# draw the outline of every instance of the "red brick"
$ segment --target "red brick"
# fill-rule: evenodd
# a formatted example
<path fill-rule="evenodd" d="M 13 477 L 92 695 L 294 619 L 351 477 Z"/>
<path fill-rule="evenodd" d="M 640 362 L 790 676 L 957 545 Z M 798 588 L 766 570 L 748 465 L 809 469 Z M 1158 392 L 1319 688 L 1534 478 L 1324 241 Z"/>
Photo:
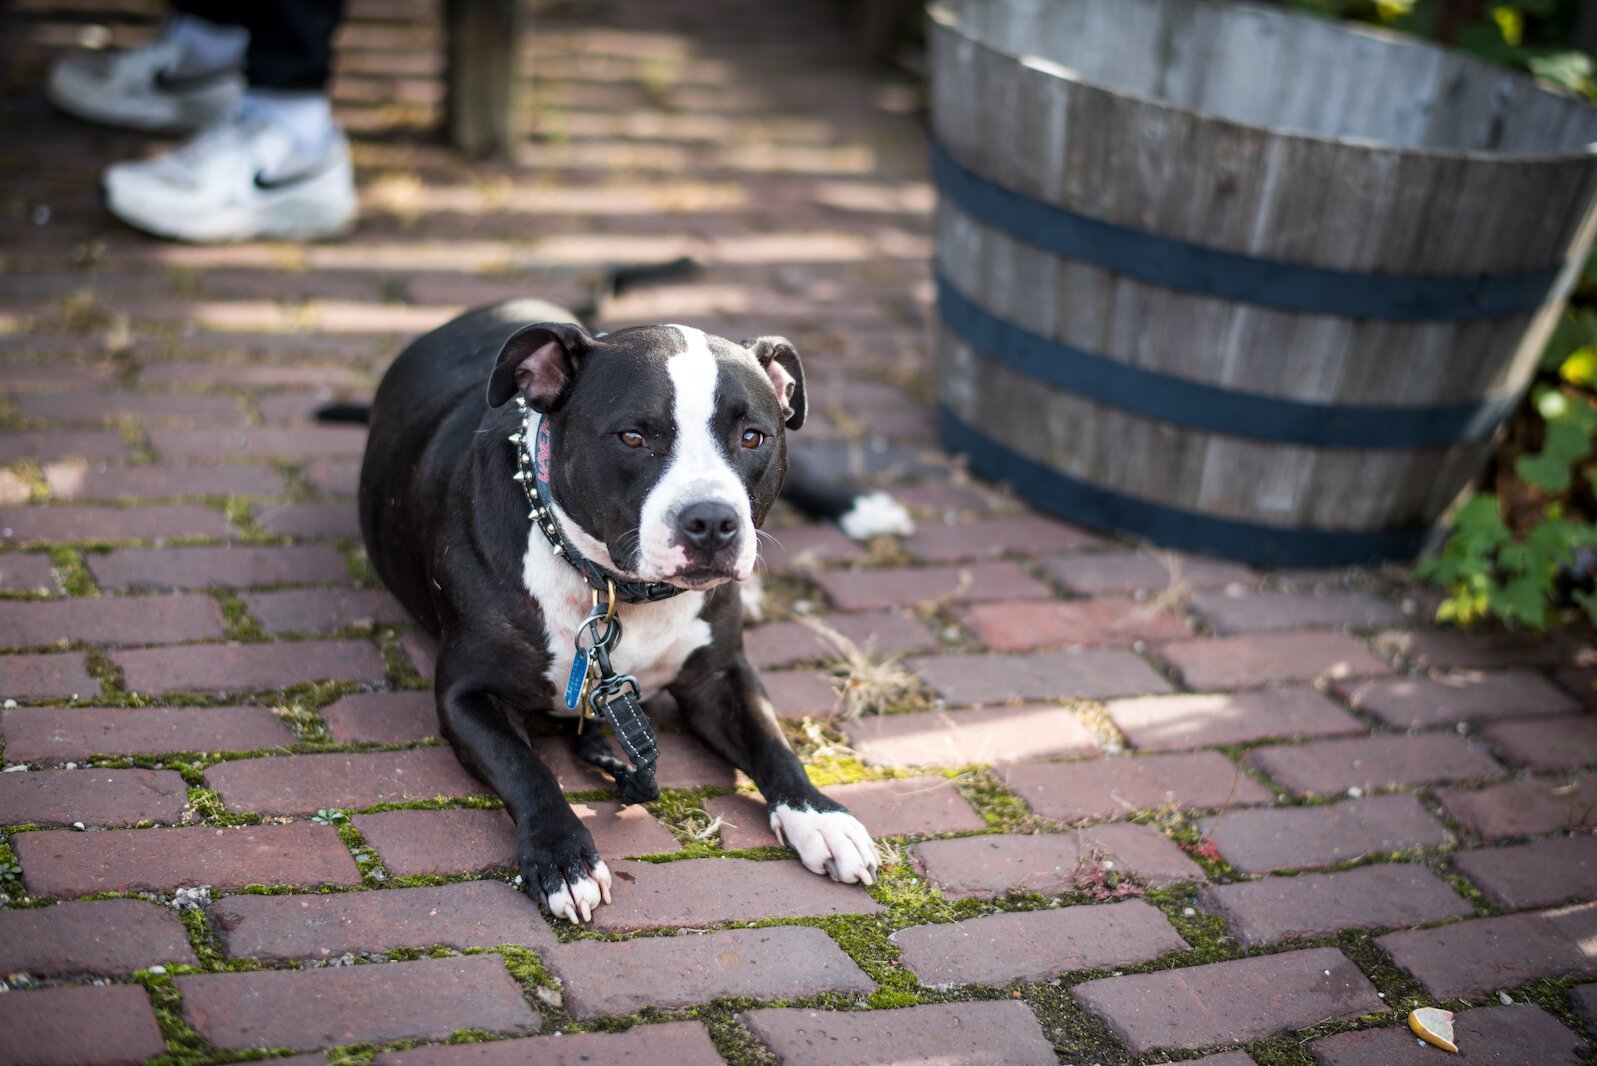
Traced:
<path fill-rule="evenodd" d="M 358 540 L 361 535 L 358 515 L 354 504 L 347 503 L 294 503 L 263 506 L 256 510 L 256 523 L 264 532 L 302 539 L 322 539 L 345 538 Z"/>
<path fill-rule="evenodd" d="M 1474 882 L 1494 905 L 1513 910 L 1550 906 L 1583 899 L 1597 898 L 1597 837 L 1584 835 L 1549 839 L 1522 845 L 1458 852 L 1452 856 L 1453 866 Z"/>
<path fill-rule="evenodd" d="M 1470 914 L 1473 908 L 1425 867 L 1405 862 L 1362 867 L 1340 872 L 1280 877 L 1205 887 L 1201 893 L 1205 906 L 1221 916 L 1244 947 L 1254 948 L 1290 937 L 1314 939 L 1350 929 L 1402 928 Z"/>
<path fill-rule="evenodd" d="M 282 422 L 318 423 L 317 413 L 334 400 L 332 390 L 321 389 L 311 392 L 298 392 L 276 393 L 260 396 L 256 399 L 255 406 L 264 422 Z M 372 400 L 370 393 L 358 396 L 340 395 L 335 402 L 358 404 L 370 404 Z"/>
<path fill-rule="evenodd" d="M 936 650 L 940 645 L 917 619 L 901 613 L 880 611 L 849 615 L 831 615 L 815 618 L 815 622 L 835 631 L 865 653 L 877 656 Z M 774 622 L 750 628 L 744 633 L 745 649 L 751 663 L 759 668 L 781 667 L 803 662 L 831 663 L 842 657 L 838 647 L 811 627 L 800 622 Z"/>
<path fill-rule="evenodd" d="M 209 912 L 222 947 L 230 955 L 275 962 L 303 959 L 324 960 L 352 952 L 382 952 L 397 948 L 425 948 L 439 945 L 457 949 L 517 945 L 543 951 L 555 944 L 554 933 L 537 913 L 537 905 L 523 893 L 501 881 L 473 881 L 434 887 L 313 895 L 234 895 L 213 903 Z"/>
<path fill-rule="evenodd" d="M 1481 735 L 1500 755 L 1535 772 L 1561 772 L 1575 770 L 1597 762 L 1597 717 L 1578 715 L 1501 722 L 1482 728 Z"/>
<path fill-rule="evenodd" d="M 1416 668 L 1434 670 L 1470 670 L 1489 671 L 1563 665 L 1574 658 L 1579 646 L 1575 642 L 1534 633 L 1506 633 L 1472 634 L 1441 630 L 1419 630 L 1411 632 L 1382 633 L 1374 643 L 1383 654 L 1402 657 Z"/>
<path fill-rule="evenodd" d="M 390 874 L 400 876 L 469 873 L 477 874 L 516 868 L 516 834 L 510 816 L 502 810 L 445 810 L 441 811 L 394 811 L 355 816 L 354 823 L 370 845 L 376 848 Z M 644 808 L 604 801 L 576 802 L 571 807 L 594 838 L 595 844 L 607 861 L 618 857 L 672 853 L 681 849 L 675 837 Z"/>
<path fill-rule="evenodd" d="M 1139 603 L 1129 598 L 1101 597 L 1088 600 L 975 604 L 960 613 L 979 641 L 996 651 L 1022 651 L 1071 645 L 1098 646 L 1129 646 L 1139 641 L 1170 641 L 1190 636 L 1187 627 L 1157 602 Z"/>
<path fill-rule="evenodd" d="M 1333 796 L 1355 789 L 1366 792 L 1396 787 L 1410 787 L 1439 782 L 1487 780 L 1503 776 L 1502 768 L 1456 733 L 1412 735 L 1384 735 L 1319 741 L 1298 745 L 1281 745 L 1256 748 L 1247 753 L 1247 765 L 1266 774 L 1291 793 Z"/>
<path fill-rule="evenodd" d="M 9 392 L 20 393 L 42 391 L 101 392 L 112 379 L 103 367 L 68 363 L 59 358 L 51 358 L 41 363 L 8 362 L 0 366 L 0 386 Z M 36 333 L 13 337 L 29 351 L 60 351 L 71 343 L 59 337 L 47 341 Z M 81 278 L 72 275 L 67 291 L 75 291 L 81 287 Z M 90 344 L 86 352 L 100 355 L 99 344 Z M 14 272 L 8 280 L 14 283 L 19 279 Z"/>
<path fill-rule="evenodd" d="M 852 747 L 869 765 L 904 766 L 958 766 L 974 763 L 999 763 L 1033 759 L 1095 755 L 1099 751 L 1093 738 L 1068 709 L 1052 704 L 1013 706 L 951 712 L 933 711 L 897 715 L 861 717 L 840 723 Z"/>
<path fill-rule="evenodd" d="M 864 569 L 818 571 L 813 577 L 836 607 L 844 611 L 877 610 L 947 601 L 963 603 L 1012 599 L 1052 599 L 1053 591 L 1026 573 L 1017 563 L 993 562 L 958 566 L 894 569 Z"/>
<path fill-rule="evenodd" d="M 345 640 L 249 644 L 197 645 L 118 651 L 110 656 L 123 673 L 125 686 L 130 692 L 149 693 L 181 691 L 237 692 L 273 690 L 318 680 L 339 679 L 373 683 L 385 681 L 387 667 L 378 649 L 367 641 Z"/>
<path fill-rule="evenodd" d="M 360 456 L 364 451 L 366 436 L 365 427 L 318 426 L 274 427 L 266 426 L 241 426 L 222 429 L 155 428 L 149 431 L 150 443 L 157 455 L 163 458 L 209 458 L 237 456 L 268 457 L 331 457 Z"/>
<path fill-rule="evenodd" d="M 76 653 L 53 654 L 16 654 L 0 656 L 0 698 L 24 701 L 70 697 L 74 699 L 92 699 L 100 694 L 100 684 L 87 673 L 84 654 Z"/>
<path fill-rule="evenodd" d="M 827 787 L 825 794 L 843 805 L 863 823 L 875 838 L 981 830 L 987 826 L 951 782 L 942 777 L 917 777 Z M 709 799 L 703 807 L 709 815 L 723 817 L 721 837 L 723 847 L 734 850 L 778 845 L 770 829 L 767 804 L 748 795 L 731 795 Z"/>
<path fill-rule="evenodd" d="M 25 395 L 16 397 L 15 402 L 21 412 L 31 418 L 53 422 L 96 424 L 111 420 L 166 421 L 200 424 L 228 423 L 242 420 L 242 411 L 236 398 L 220 395 L 156 394 L 114 392 L 97 394 Z"/>
<path fill-rule="evenodd" d="M 180 887 L 210 886 L 219 891 L 234 891 L 250 884 L 307 886 L 358 884 L 360 877 L 353 861 L 334 828 L 296 823 L 223 829 L 204 827 L 113 831 L 89 833 L 61 830 L 21 833 L 11 838 L 13 847 L 24 869 L 25 885 L 33 895 L 71 897 L 104 892 L 170 891 Z"/>
<path fill-rule="evenodd" d="M 1036 554 L 1046 552 L 1071 552 L 1102 545 L 1102 541 L 1070 525 L 1039 517 L 994 518 L 965 524 L 924 524 L 905 541 L 905 547 L 914 554 L 928 561 L 941 562 L 990 557 L 1008 553 Z"/>
<path fill-rule="evenodd" d="M 1072 971 L 1134 965 L 1189 947 L 1157 909 L 1139 900 L 1107 905 L 1080 905 L 1061 909 L 989 915 L 949 924 L 917 926 L 896 931 L 890 937 L 900 950 L 905 966 L 926 986 L 938 989 L 967 984 L 1003 986 L 1018 981 L 1031 982 L 1047 980 Z"/>
<path fill-rule="evenodd" d="M 1500 989 L 1513 988 L 1541 979 L 1588 978 L 1597 973 L 1597 956 L 1588 948 L 1597 932 L 1597 903 L 1586 902 L 1572 907 L 1465 921 L 1431 929 L 1387 934 L 1376 941 L 1400 967 L 1415 976 L 1436 999 L 1473 999 Z"/>
<path fill-rule="evenodd" d="M 1540 1008 L 1525 1002 L 1458 1012 L 1454 1019 L 1455 1042 L 1460 1048 L 1460 1061 L 1499 1063 L 1534 1063 L 1538 1066 L 1569 1066 L 1584 1061 L 1581 1039 Z M 1437 1051 L 1417 1039 L 1405 1023 L 1382 1028 L 1337 1034 L 1307 1045 L 1318 1066 L 1436 1066 Z"/>
<path fill-rule="evenodd" d="M 1137 1055 L 1158 1049 L 1182 1049 L 1250 1042 L 1280 1031 L 1301 1029 L 1333 1019 L 1347 1019 L 1388 1009 L 1356 966 L 1334 948 L 1318 948 L 1152 973 L 1099 979 L 1075 987 L 1071 993 L 1078 1002 L 1102 1021 Z"/>
<path fill-rule="evenodd" d="M 611 865 L 617 879 L 611 904 L 593 912 L 593 928 L 602 931 L 626 931 L 683 927 L 703 927 L 729 921 L 878 913 L 882 908 L 858 885 L 844 885 L 810 872 L 796 861 L 757 861 L 733 858 L 705 858 L 655 864 L 623 861 Z"/>
<path fill-rule="evenodd" d="M 192 388 L 217 385 L 233 388 L 283 388 L 352 387 L 360 383 L 358 371 L 350 366 L 276 362 L 261 362 L 249 364 L 231 364 L 194 361 L 170 361 L 147 364 L 140 369 L 139 378 L 142 385 L 163 384 Z M 305 337 L 296 335 L 284 339 L 298 348 L 305 348 Z M 266 338 L 251 338 L 252 343 L 264 343 Z"/>
<path fill-rule="evenodd" d="M 798 670 L 794 671 L 769 671 L 762 673 L 761 680 L 778 716 L 791 719 L 812 716 L 830 717 L 843 711 L 846 705 L 840 691 L 843 681 L 823 672 Z"/>
<path fill-rule="evenodd" d="M 435 671 L 437 644 L 434 638 L 424 633 L 412 631 L 401 636 L 400 646 L 421 677 L 430 681 L 433 677 Z"/>
<path fill-rule="evenodd" d="M 103 463 L 52 463 L 45 467 L 44 473 L 54 498 L 61 500 L 172 499 L 206 496 L 275 497 L 286 491 L 283 475 L 270 466 L 253 464 L 167 466 L 163 465 L 109 466 Z"/>
<path fill-rule="evenodd" d="M 377 623 L 404 623 L 410 620 L 403 607 L 386 591 L 339 588 L 308 588 L 246 594 L 242 597 L 251 615 L 260 621 L 268 632 L 275 635 L 293 632 L 308 633 L 332 631 L 350 626 L 368 627 Z"/>
<path fill-rule="evenodd" d="M 826 563 L 859 561 L 866 557 L 865 549 L 833 526 L 816 524 L 765 530 L 767 535 L 760 539 L 759 550 L 760 558 L 769 573 L 806 572 Z"/>
<path fill-rule="evenodd" d="M 1216 632 L 1223 635 L 1301 629 L 1332 628 L 1370 629 L 1380 626 L 1404 625 L 1406 619 L 1394 604 L 1368 593 L 1342 591 L 1235 595 L 1228 590 L 1198 592 L 1191 599 L 1191 607 L 1209 622 Z"/>
<path fill-rule="evenodd" d="M 464 1027 L 500 1034 L 519 1034 L 538 1028 L 539 1017 L 524 1000 L 521 989 L 497 956 L 485 955 L 361 966 L 185 976 L 177 979 L 185 1019 L 213 1046 L 224 1049 L 244 1049 L 267 1045 L 302 1050 L 360 1042 L 380 1043 L 406 1039 L 441 1039 Z"/>
<path fill-rule="evenodd" d="M 1577 699 L 1583 708 L 1588 710 L 1597 709 L 1597 667 L 1576 667 L 1554 671 L 1553 676 L 1554 681 Z"/>
<path fill-rule="evenodd" d="M 1169 683 L 1138 656 L 1122 649 L 1092 649 L 1015 655 L 950 655 L 908 660 L 907 665 L 953 705 L 1009 702 L 1013 700 L 1096 699 L 1172 691 Z"/>
<path fill-rule="evenodd" d="M 81 431 L 0 432 L 0 465 L 8 465 L 22 459 L 41 461 L 69 458 L 98 459 L 121 459 L 129 457 L 129 450 L 120 432 L 109 430 L 79 430 Z"/>
<path fill-rule="evenodd" d="M 1075 592 L 1086 595 L 1125 594 L 1141 591 L 1157 592 L 1179 585 L 1200 589 L 1237 584 L 1250 587 L 1258 584 L 1258 574 L 1238 564 L 1164 552 L 1108 552 L 1082 555 L 1070 555 L 1042 560 L 1042 564 L 1055 579 Z"/>
<path fill-rule="evenodd" d="M 1570 997 L 1575 1010 L 1590 1026 L 1597 1022 L 1597 984 L 1585 984 L 1570 989 Z"/>
<path fill-rule="evenodd" d="M 1190 753 L 1082 760 L 1064 763 L 1033 763 L 1005 766 L 996 773 L 1041 816 L 1065 823 L 1125 816 L 1139 810 L 1155 809 L 1173 801 L 1184 807 L 1204 809 L 1270 803 L 1275 795 L 1246 776 L 1241 769 L 1217 752 Z"/>
<path fill-rule="evenodd" d="M 332 739 L 341 743 L 370 742 L 388 744 L 401 744 L 436 739 L 440 733 L 434 692 L 429 691 L 364 692 L 346 696 L 320 711 Z"/>
<path fill-rule="evenodd" d="M 692 736 L 681 733 L 661 733 L 656 738 L 660 754 L 656 767 L 656 782 L 663 788 L 731 787 L 736 783 L 733 767 Z M 537 737 L 532 744 L 534 752 L 556 776 L 561 788 L 567 792 L 614 788 L 613 778 L 575 755 L 572 737 Z"/>
<path fill-rule="evenodd" d="M 1135 748 L 1152 751 L 1175 750 L 1244 743 L 1271 738 L 1332 736 L 1362 733 L 1365 727 L 1311 687 L 1291 686 L 1227 694 L 1169 695 L 1107 701 L 1105 709 L 1115 724 Z"/>
<path fill-rule="evenodd" d="M 1090 875 L 1100 862 L 1108 861 L 1121 873 L 1154 887 L 1205 879 L 1201 869 L 1183 854 L 1174 843 L 1146 825 L 1104 824 L 1064 833 L 1017 835 L 982 835 L 924 842 L 910 848 L 912 858 L 931 884 L 951 899 L 1033 893 L 1057 897 L 1082 887 L 1077 878 Z"/>
<path fill-rule="evenodd" d="M 961 1003 L 929 1004 L 902 1009 L 849 1012 L 794 1008 L 772 1008 L 741 1013 L 737 1018 L 782 1062 L 810 1066 L 871 1066 L 891 1062 L 957 1063 L 961 1066 L 1054 1066 L 1058 1057 L 1037 1021 L 1024 1004 L 1011 1001 L 974 1001 Z"/>
<path fill-rule="evenodd" d="M 1564 712 L 1578 709 L 1574 701 L 1540 676 L 1522 672 L 1495 673 L 1468 673 L 1418 678 L 1397 678 L 1336 686 L 1355 708 L 1373 715 L 1394 728 L 1406 729 L 1450 725 L 1460 722 Z"/>
<path fill-rule="evenodd" d="M 219 511 L 200 505 L 186 504 L 118 508 L 87 505 L 32 506 L 0 508 L 0 541 L 26 542 L 37 541 L 110 541 L 147 540 L 181 536 L 226 537 L 230 530 Z"/>
<path fill-rule="evenodd" d="M 50 558 L 44 555 L 9 553 L 0 555 L 0 588 L 9 591 L 41 592 L 54 593 L 58 588 Z"/>
<path fill-rule="evenodd" d="M 304 754 L 231 761 L 212 766 L 205 773 L 207 785 L 217 790 L 231 809 L 272 815 L 309 814 L 323 808 L 360 809 L 380 804 L 486 795 L 491 791 L 468 773 L 448 747 L 431 747 L 396 752 Z"/>
<path fill-rule="evenodd" d="M 306 480 L 318 491 L 329 495 L 342 496 L 353 496 L 357 492 L 361 463 L 355 459 L 346 460 L 330 459 L 308 463 L 305 469 Z"/>
<path fill-rule="evenodd" d="M 133 708 L 53 707 L 0 710 L 0 731 L 6 739 L 6 756 L 9 761 L 48 764 L 100 754 L 160 754 L 179 751 L 244 751 L 291 745 L 297 739 L 281 721 L 266 707 L 155 707 Z"/>
<path fill-rule="evenodd" d="M 147 1058 L 166 1054 L 168 1049 L 144 989 L 136 985 L 111 985 L 99 987 L 57 987 L 26 991 L 16 990 L 0 996 L 0 1060 L 17 1066 L 136 1066 Z"/>
<path fill-rule="evenodd" d="M 225 636 L 225 627 L 217 602 L 204 595 L 78 598 L 46 601 L 0 601 L 0 645 L 21 647 L 80 642 L 114 645 L 132 645 L 212 639 Z"/>
<path fill-rule="evenodd" d="M 624 1066 L 647 1066 L 652 1063 L 669 1063 L 673 1066 L 721 1066 L 723 1061 L 702 1025 L 695 1022 L 669 1022 L 658 1024 L 639 1024 L 624 1032 L 596 1033 L 556 1033 L 552 1035 L 463 1045 L 434 1045 L 376 1054 L 373 1066 L 523 1066 L 528 1063 L 568 1066 L 591 1062 Z"/>
<path fill-rule="evenodd" d="M 0 973 L 55 977 L 76 975 L 123 976 L 153 964 L 175 963 L 199 966 L 184 926 L 172 911 L 142 900 L 115 899 L 89 902 L 67 902 L 47 907 L 0 911 Z"/>
<path fill-rule="evenodd" d="M 1597 776 L 1583 775 L 1572 782 L 1562 778 L 1546 780 L 1530 779 L 1515 780 L 1475 791 L 1456 789 L 1438 789 L 1436 794 L 1450 815 L 1462 823 L 1488 844 L 1512 837 L 1544 834 L 1566 829 L 1597 827 Z"/>
<path fill-rule="evenodd" d="M 1158 650 L 1159 655 L 1182 673 L 1188 686 L 1199 690 L 1255 687 L 1274 682 L 1312 681 L 1322 678 L 1337 679 L 1391 674 L 1391 669 L 1351 637 L 1338 633 L 1295 632 L 1193 640 L 1165 645 Z"/>
<path fill-rule="evenodd" d="M 618 942 L 586 940 L 561 945 L 545 955 L 545 962 L 565 987 L 567 1011 L 578 1020 L 590 1020 L 606 1014 L 627 1015 L 648 1006 L 670 1009 L 732 996 L 760 999 L 797 999 L 831 991 L 862 994 L 874 991 L 876 986 L 820 928 L 787 926 L 729 930 L 705 935 L 639 938 Z"/>
<path fill-rule="evenodd" d="M 68 770 L 41 770 L 0 774 L 0 824 L 35 824 L 47 826 L 69 826 L 75 823 L 98 826 L 133 825 L 141 821 L 173 823 L 181 820 L 189 792 L 181 776 L 172 771 L 85 768 Z"/>
<path fill-rule="evenodd" d="M 137 587 L 202 589 L 213 586 L 243 588 L 274 585 L 348 582 L 348 571 L 342 555 L 332 548 L 322 546 L 270 547 L 235 546 L 152 549 L 121 549 L 89 557 L 89 568 L 103 588 L 118 589 Z"/>
<path fill-rule="evenodd" d="M 1364 798 L 1326 806 L 1231 812 L 1204 821 L 1203 828 L 1228 863 L 1244 873 L 1265 873 L 1271 870 L 1330 866 L 1372 854 L 1440 846 L 1448 842 L 1450 834 L 1430 816 L 1412 795 L 1390 795 Z"/>

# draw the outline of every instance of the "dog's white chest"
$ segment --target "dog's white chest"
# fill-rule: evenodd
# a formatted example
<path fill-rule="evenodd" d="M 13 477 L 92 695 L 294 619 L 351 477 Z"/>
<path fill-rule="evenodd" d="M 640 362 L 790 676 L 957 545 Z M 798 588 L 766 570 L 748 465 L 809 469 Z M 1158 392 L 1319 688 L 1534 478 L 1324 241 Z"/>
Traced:
<path fill-rule="evenodd" d="M 709 624 L 700 617 L 706 595 L 701 592 L 687 592 L 653 604 L 621 605 L 622 640 L 610 657 L 616 672 L 635 676 L 644 697 L 652 695 L 675 678 L 690 654 L 712 640 Z M 536 528 L 531 529 L 523 566 L 524 586 L 542 607 L 551 662 L 546 676 L 556 690 L 551 713 L 571 716 L 562 699 L 574 660 L 576 632 L 592 611 L 592 591 L 573 567 L 552 554 L 548 542 Z"/>

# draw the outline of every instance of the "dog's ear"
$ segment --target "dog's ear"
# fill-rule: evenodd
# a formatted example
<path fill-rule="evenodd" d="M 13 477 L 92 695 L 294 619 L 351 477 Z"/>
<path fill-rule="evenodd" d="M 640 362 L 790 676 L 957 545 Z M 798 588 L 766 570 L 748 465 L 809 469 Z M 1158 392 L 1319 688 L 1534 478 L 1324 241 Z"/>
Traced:
<path fill-rule="evenodd" d="M 595 339 L 578 324 L 555 322 L 529 325 L 512 335 L 503 345 L 489 380 L 487 400 L 491 407 L 500 407 L 519 392 L 525 396 L 530 407 L 540 413 L 548 413 L 560 405 Z"/>
<path fill-rule="evenodd" d="M 768 336 L 745 341 L 744 346 L 750 350 L 769 376 L 781 405 L 785 426 L 792 430 L 800 430 L 805 420 L 807 407 L 803 372 L 798 353 L 787 339 L 779 336 Z"/>

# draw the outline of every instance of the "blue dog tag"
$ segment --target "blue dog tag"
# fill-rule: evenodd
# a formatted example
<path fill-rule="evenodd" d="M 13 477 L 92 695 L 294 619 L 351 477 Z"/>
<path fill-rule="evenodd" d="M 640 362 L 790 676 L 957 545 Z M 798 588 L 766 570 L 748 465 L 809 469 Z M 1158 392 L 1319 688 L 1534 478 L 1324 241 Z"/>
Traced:
<path fill-rule="evenodd" d="M 564 701 L 568 710 L 576 710 L 580 702 L 589 668 L 589 651 L 577 649 L 565 692 Z"/>

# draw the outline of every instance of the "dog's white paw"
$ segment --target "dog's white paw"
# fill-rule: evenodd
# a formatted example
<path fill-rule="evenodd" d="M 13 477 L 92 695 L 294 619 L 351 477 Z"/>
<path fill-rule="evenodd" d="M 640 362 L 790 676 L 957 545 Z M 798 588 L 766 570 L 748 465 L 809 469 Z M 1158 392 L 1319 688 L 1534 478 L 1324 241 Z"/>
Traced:
<path fill-rule="evenodd" d="M 551 914 L 558 918 L 564 918 L 575 924 L 583 924 L 591 921 L 593 910 L 601 904 L 611 902 L 612 874 L 601 859 L 591 870 L 590 875 L 580 877 L 574 880 L 567 878 L 563 881 L 560 888 L 546 895 L 546 904 Z"/>
<path fill-rule="evenodd" d="M 886 492 L 877 492 L 857 497 L 852 508 L 838 519 L 838 524 L 846 535 L 855 540 L 866 540 L 874 536 L 885 534 L 911 535 L 915 530 L 915 524 L 906 508 Z"/>
<path fill-rule="evenodd" d="M 873 841 L 865 827 L 852 815 L 844 811 L 815 811 L 809 808 L 795 808 L 776 803 L 770 809 L 770 825 L 779 841 L 793 847 L 806 869 L 818 874 L 825 873 L 838 882 L 874 884 L 880 860 Z"/>

